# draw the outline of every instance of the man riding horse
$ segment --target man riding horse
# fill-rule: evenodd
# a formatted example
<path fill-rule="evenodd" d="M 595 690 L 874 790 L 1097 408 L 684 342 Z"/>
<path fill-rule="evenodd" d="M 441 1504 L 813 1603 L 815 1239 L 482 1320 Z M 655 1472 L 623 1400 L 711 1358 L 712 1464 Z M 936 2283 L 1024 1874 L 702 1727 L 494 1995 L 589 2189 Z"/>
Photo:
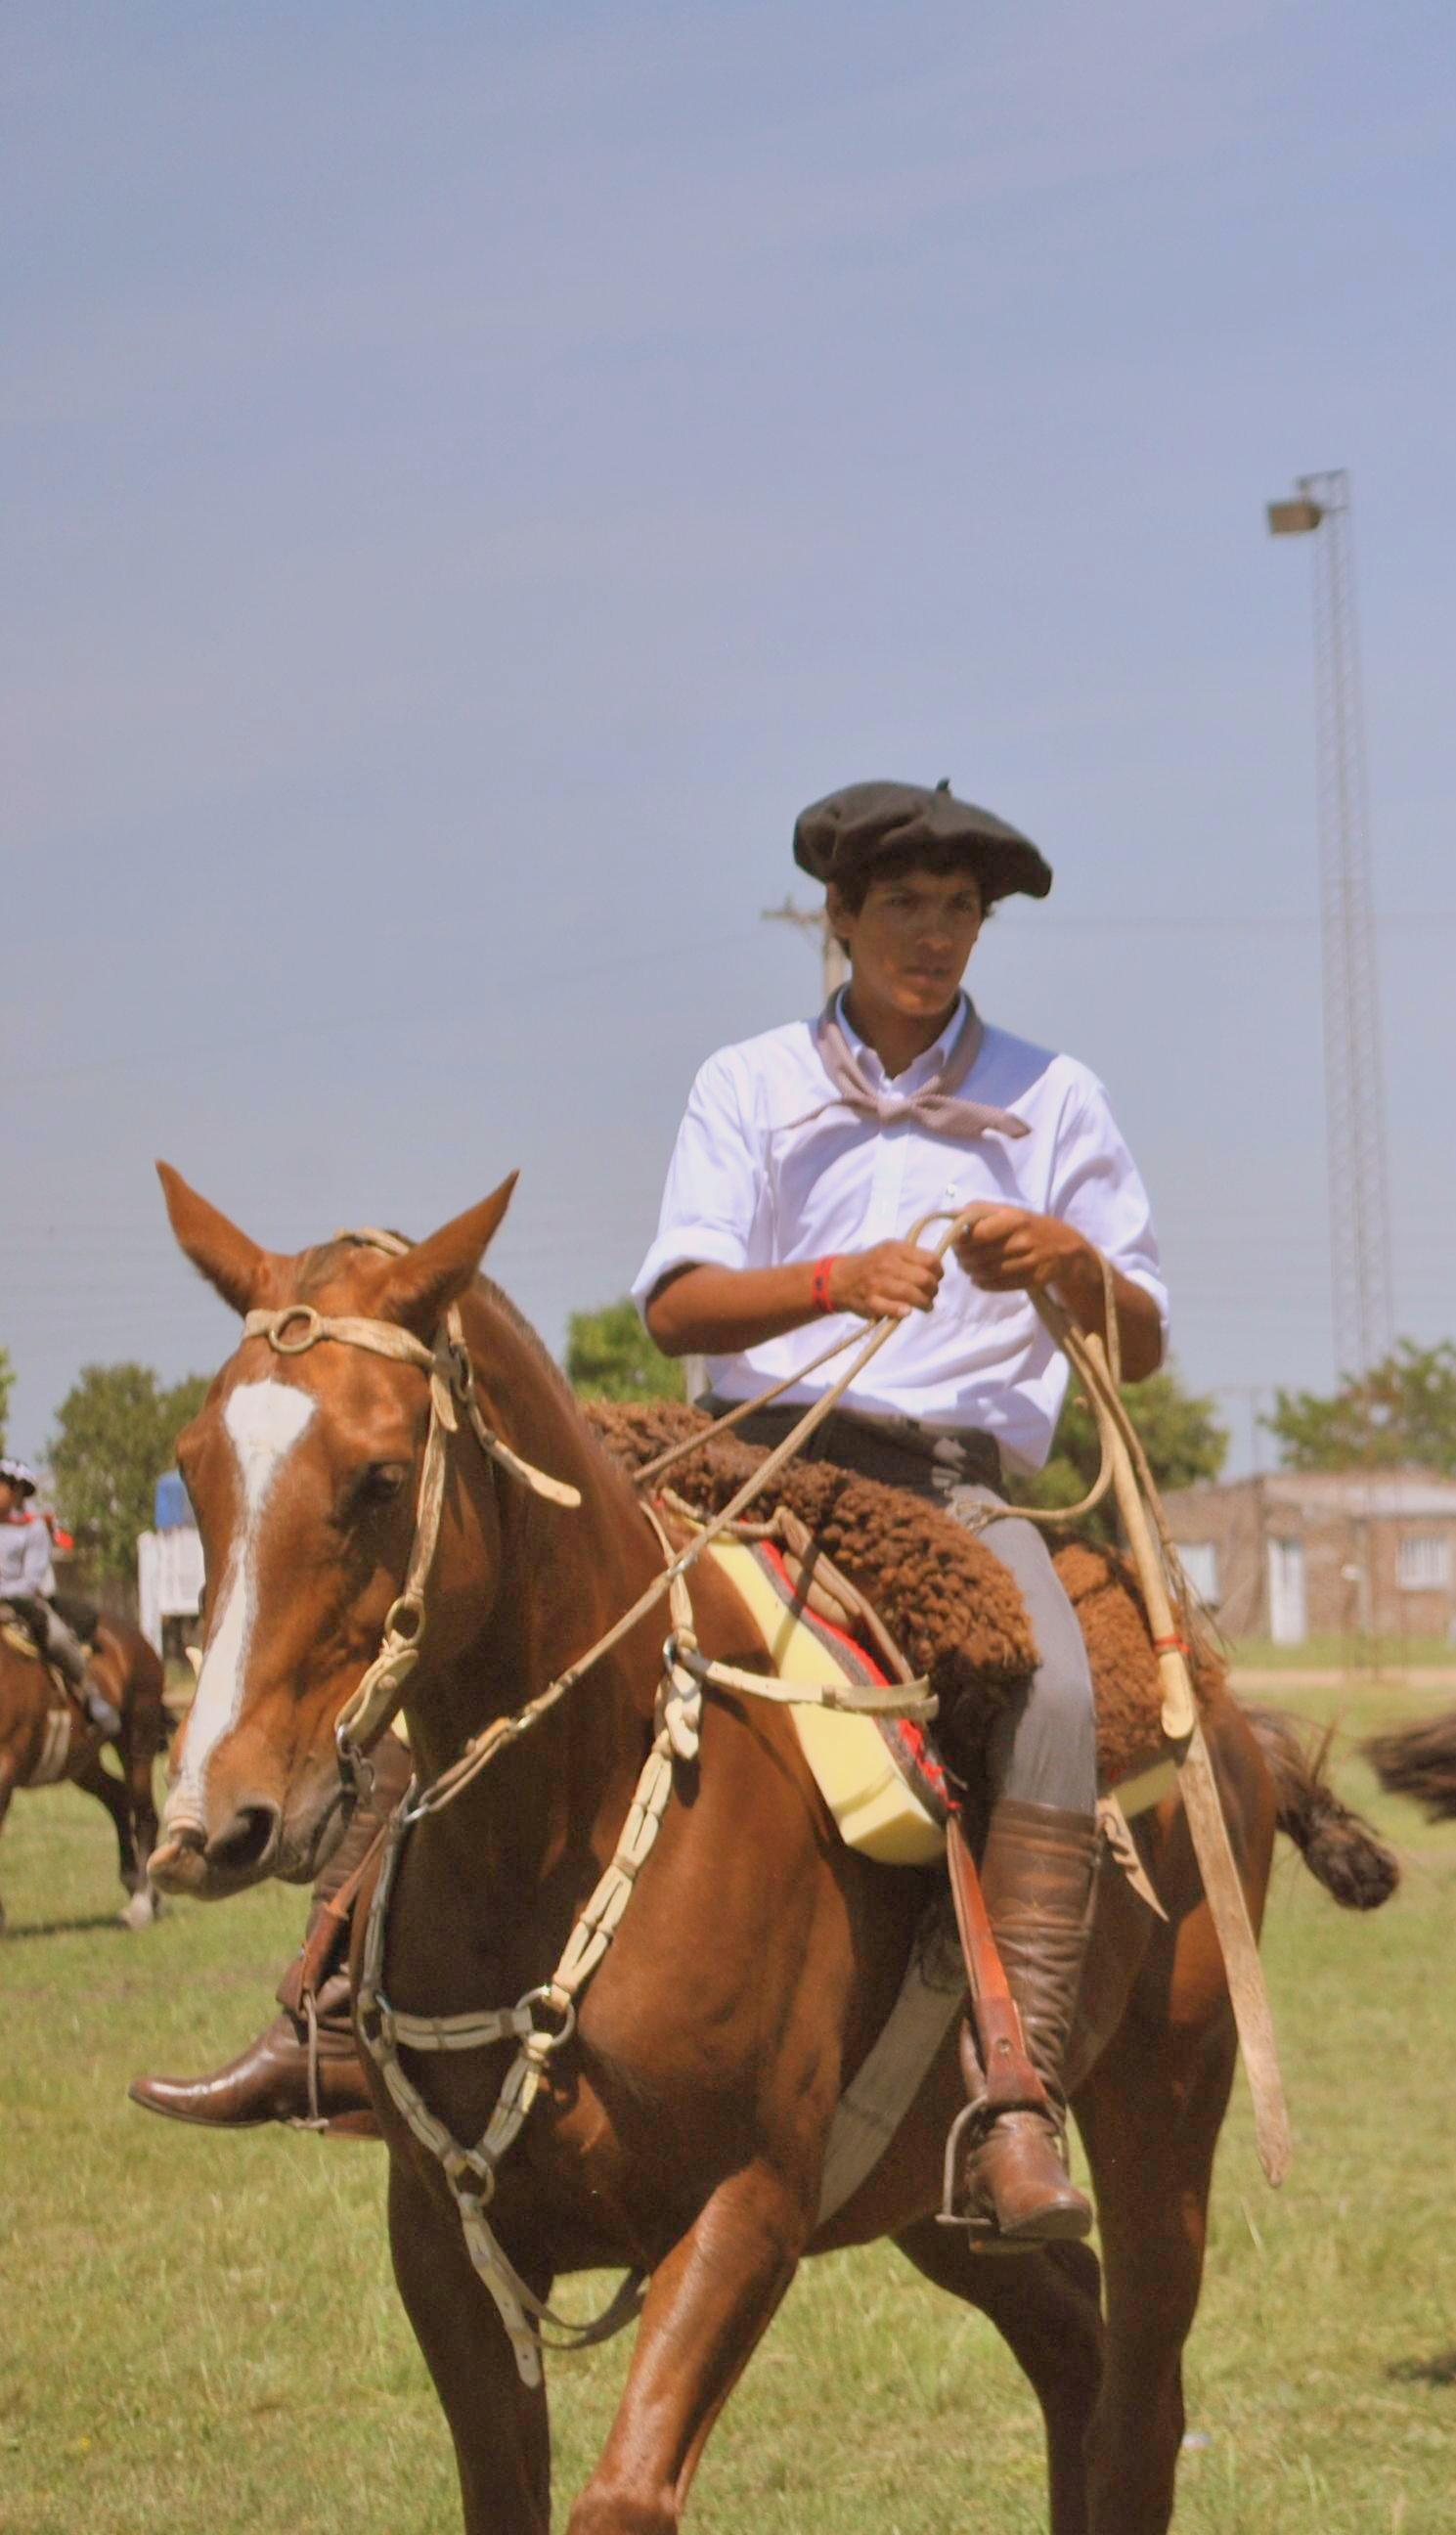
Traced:
<path fill-rule="evenodd" d="M 1034 844 L 1001 820 L 937 789 L 880 781 L 848 787 L 806 810 L 795 829 L 795 860 L 827 888 L 827 915 L 850 959 L 850 982 L 812 1025 L 797 1021 L 710 1057 L 696 1081 L 669 1170 L 659 1229 L 634 1288 L 652 1335 L 669 1354 L 705 1353 L 716 1398 L 741 1401 L 789 1377 L 785 1400 L 743 1425 L 748 1441 L 776 1443 L 831 1377 L 795 1377 L 821 1348 L 823 1320 L 894 1316 L 908 1324 L 816 1434 L 808 1450 L 972 1520 L 1018 1579 L 1041 1655 L 1033 1680 L 998 1722 L 988 1752 L 990 1809 L 981 1883 L 1030 2056 L 1027 2083 L 969 2122 L 955 2203 L 981 2240 L 1022 2245 L 1086 2233 L 1092 2212 L 1064 2172 L 1062 2061 L 1085 1949 L 1097 1841 L 1092 1684 L 1080 1631 L 1039 1531 L 1000 1515 L 1003 1470 L 1034 1471 L 1048 1456 L 1067 1373 L 1028 1297 L 1051 1289 L 1081 1328 L 1105 1335 L 1110 1298 L 1126 1378 L 1155 1371 L 1163 1352 L 1166 1301 L 1145 1191 L 1098 1081 L 1080 1064 L 984 1023 L 960 985 L 986 914 L 1007 895 L 1047 896 L 1053 874 Z M 337 1934 L 347 1922 L 343 1873 L 373 1837 L 375 1823 L 361 1814 L 316 1901 L 304 1960 L 280 1993 L 286 2010 L 236 2063 L 198 2082 L 139 2078 L 132 2094 L 151 2109 L 229 2128 L 272 2118 L 345 2117 L 368 2100 L 354 2071 Z M 903 1235 L 906 1224 L 990 1202 L 955 1253 L 957 1273 Z M 387 1737 L 376 1805 L 393 1801 L 406 1764 Z"/>
<path fill-rule="evenodd" d="M 30 1501 L 36 1495 L 38 1483 L 34 1471 L 22 1460 L 7 1455 L 0 1458 L 0 1597 L 27 1626 L 44 1659 L 55 1666 L 77 1691 L 89 1719 L 103 1735 L 114 1736 L 120 1729 L 120 1714 L 91 1674 L 82 1640 L 52 1603 L 56 1589 L 50 1530 L 44 1516 Z"/>

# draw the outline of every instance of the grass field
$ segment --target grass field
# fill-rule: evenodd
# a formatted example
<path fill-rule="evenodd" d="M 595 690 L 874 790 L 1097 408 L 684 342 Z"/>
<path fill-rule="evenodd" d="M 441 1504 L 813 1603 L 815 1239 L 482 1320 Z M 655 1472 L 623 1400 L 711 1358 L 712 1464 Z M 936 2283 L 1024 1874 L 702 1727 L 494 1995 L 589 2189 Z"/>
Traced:
<path fill-rule="evenodd" d="M 1447 1638 L 1398 1635 L 1358 1638 L 1323 1633 L 1292 1644 L 1277 1644 L 1269 1638 L 1248 1638 L 1230 1640 L 1230 1661 L 1239 1669 L 1328 1673 L 1332 1682 L 1343 1678 L 1368 1681 L 1372 1675 L 1399 1676 L 1413 1671 L 1456 1674 L 1456 1643 Z"/>
<path fill-rule="evenodd" d="M 274 2131 L 224 2141 L 133 2112 L 123 2086 L 137 2067 L 195 2071 L 248 2037 L 299 1926 L 299 1896 L 270 1889 L 216 1909 L 176 1904 L 150 1934 L 115 1929 L 110 1833 L 97 1809 L 66 1790 L 16 1800 L 0 1852 L 11 1933 L 0 1945 L 4 2014 L 0 2163 L 7 2214 L 0 2264 L 0 2527 L 6 2535 L 334 2535 L 339 2528 L 430 2535 L 458 2525 L 448 2438 L 390 2280 L 382 2228 L 383 2154 Z M 1199 2442 L 1183 2460 L 1179 2535 L 1449 2535 L 1456 2526 L 1456 2155 L 1452 2142 L 1456 1838 L 1377 1800 L 1356 1760 L 1340 1775 L 1403 1847 L 1406 1886 L 1390 1908 L 1364 1922 L 1337 1912 L 1291 1858 L 1280 1866 L 1266 1948 L 1296 2129 L 1296 2171 L 1278 2196 L 1259 2178 L 1242 2090 L 1221 2152 L 1207 2284 L 1188 2363 L 1190 2424 Z M 1020 2378 L 987 2325 L 927 2288 L 887 2250 L 809 2265 L 707 2452 L 691 2517 L 708 2535 L 949 2535 L 974 2526 L 1024 2535 L 1044 2525 L 1039 2421 Z M 554 2372 L 560 2522 L 602 2439 L 628 2354 L 622 2343 Z"/>

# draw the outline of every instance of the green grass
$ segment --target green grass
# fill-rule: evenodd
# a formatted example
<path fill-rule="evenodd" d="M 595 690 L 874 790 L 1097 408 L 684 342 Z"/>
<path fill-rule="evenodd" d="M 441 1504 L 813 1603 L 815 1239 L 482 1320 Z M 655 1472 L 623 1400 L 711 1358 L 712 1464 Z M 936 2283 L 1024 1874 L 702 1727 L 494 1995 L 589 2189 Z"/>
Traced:
<path fill-rule="evenodd" d="M 1345 1638 L 1329 1633 L 1314 1636 L 1297 1644 L 1277 1644 L 1268 1638 L 1246 1638 L 1231 1641 L 1231 1659 L 1236 1668 L 1321 1671 L 1340 1676 L 1353 1672 L 1369 1674 L 1432 1668 L 1456 1672 L 1456 1643 L 1448 1638 L 1393 1635 L 1368 1638 Z"/>
<path fill-rule="evenodd" d="M 0 1946 L 5 2014 L 0 2125 L 7 2219 L 0 2258 L 0 2527 L 6 2535 L 335 2535 L 339 2527 L 438 2535 L 458 2525 L 449 2441 L 390 2280 L 382 2229 L 383 2154 L 273 2131 L 225 2140 L 144 2117 L 124 2104 L 125 2078 L 139 2067 L 196 2071 L 251 2033 L 299 1925 L 299 1896 L 274 1889 L 212 1910 L 176 1904 L 150 1934 L 114 1930 L 109 1829 L 96 1809 L 65 1789 L 16 1800 L 0 1852 L 12 1933 Z M 1357 1760 L 1341 1775 L 1410 1854 L 1405 1889 L 1385 1912 L 1360 1922 L 1335 1911 L 1292 1859 L 1279 1872 L 1266 1948 L 1298 2144 L 1293 2178 L 1277 2196 L 1259 2178 L 1242 2088 L 1221 2150 L 1205 2296 L 1188 2354 L 1189 2420 L 1206 2444 L 1184 2458 L 1179 2535 L 1446 2535 L 1456 2520 L 1456 2261 L 1451 2215 L 1451 1968 L 1456 1959 L 1456 1830 L 1433 1831 L 1375 1798 Z M 983 2321 L 939 2297 L 883 2248 L 808 2266 L 709 2447 L 691 2517 L 710 2535 L 947 2535 L 975 2525 L 1025 2535 L 1045 2524 L 1039 2423 L 1018 2374 Z M 601 2442 L 629 2354 L 625 2344 L 555 2368 L 559 2523 Z M 1353 1728 L 1388 1712 L 1388 1699 L 1339 1689 L 1334 1700 Z M 1330 1700 L 1302 1690 L 1288 1703 L 1316 1715 Z"/>

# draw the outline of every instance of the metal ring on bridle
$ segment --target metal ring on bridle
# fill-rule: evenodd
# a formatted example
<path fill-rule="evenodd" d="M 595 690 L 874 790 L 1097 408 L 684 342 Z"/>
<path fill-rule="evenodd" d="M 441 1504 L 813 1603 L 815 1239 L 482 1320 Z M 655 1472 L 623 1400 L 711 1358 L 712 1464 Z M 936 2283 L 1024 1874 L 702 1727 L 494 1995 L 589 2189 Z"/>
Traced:
<path fill-rule="evenodd" d="M 575 2001 L 549 1981 L 525 1993 L 517 2005 L 523 2009 L 544 2007 L 548 2012 L 561 2018 L 560 2029 L 554 2033 L 533 2022 L 530 2037 L 545 2051 L 555 2051 L 570 2041 L 575 2031 L 576 2022 L 576 2007 Z"/>
<path fill-rule="evenodd" d="M 274 1352 L 284 1355 L 301 1354 L 317 1342 L 322 1332 L 322 1317 L 314 1307 L 304 1304 L 294 1303 L 283 1308 L 267 1333 Z M 303 1334 L 296 1338 L 286 1337 L 284 1333 L 292 1323 L 302 1324 Z"/>

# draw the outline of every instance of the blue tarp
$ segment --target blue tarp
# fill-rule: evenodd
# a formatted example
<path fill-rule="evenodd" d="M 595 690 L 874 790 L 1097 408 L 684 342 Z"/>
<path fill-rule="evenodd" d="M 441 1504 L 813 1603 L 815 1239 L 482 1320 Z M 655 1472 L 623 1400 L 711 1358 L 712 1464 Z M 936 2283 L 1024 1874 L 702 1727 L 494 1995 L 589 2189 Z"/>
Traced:
<path fill-rule="evenodd" d="M 154 1503 L 154 1525 L 157 1530 L 191 1527 L 195 1520 L 186 1488 L 180 1474 L 174 1471 L 163 1475 L 156 1483 Z"/>

